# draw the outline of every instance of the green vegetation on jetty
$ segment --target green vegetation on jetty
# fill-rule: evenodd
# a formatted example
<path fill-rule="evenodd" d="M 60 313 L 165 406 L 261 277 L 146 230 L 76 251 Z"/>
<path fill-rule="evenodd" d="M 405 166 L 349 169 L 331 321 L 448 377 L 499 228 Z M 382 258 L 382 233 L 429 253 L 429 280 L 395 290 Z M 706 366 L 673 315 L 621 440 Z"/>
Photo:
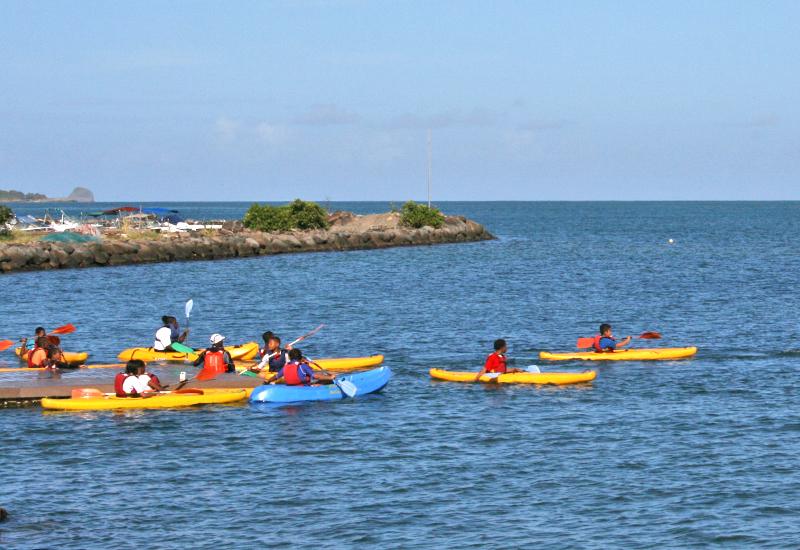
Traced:
<path fill-rule="evenodd" d="M 405 226 L 413 228 L 421 228 L 427 226 L 435 228 L 441 228 L 446 218 L 438 208 L 428 206 L 411 201 L 407 201 L 400 210 L 401 222 Z"/>
<path fill-rule="evenodd" d="M 243 219 L 244 227 L 265 232 L 286 231 L 294 229 L 308 230 L 313 229 L 327 229 L 329 226 L 327 210 L 313 202 L 308 202 L 297 199 L 291 203 L 283 206 L 259 205 L 254 203 L 246 213 Z"/>

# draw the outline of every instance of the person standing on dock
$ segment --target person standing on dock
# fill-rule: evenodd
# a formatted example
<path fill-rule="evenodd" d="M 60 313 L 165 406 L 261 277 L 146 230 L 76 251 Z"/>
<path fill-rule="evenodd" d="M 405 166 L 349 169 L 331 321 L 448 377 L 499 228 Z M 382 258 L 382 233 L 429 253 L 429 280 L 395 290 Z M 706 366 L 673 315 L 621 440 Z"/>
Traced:
<path fill-rule="evenodd" d="M 163 316 L 162 319 L 163 326 L 156 331 L 153 347 L 154 351 L 175 351 L 172 347 L 173 342 L 183 343 L 189 335 L 189 329 L 184 330 L 181 334 L 177 319 L 172 316 Z"/>

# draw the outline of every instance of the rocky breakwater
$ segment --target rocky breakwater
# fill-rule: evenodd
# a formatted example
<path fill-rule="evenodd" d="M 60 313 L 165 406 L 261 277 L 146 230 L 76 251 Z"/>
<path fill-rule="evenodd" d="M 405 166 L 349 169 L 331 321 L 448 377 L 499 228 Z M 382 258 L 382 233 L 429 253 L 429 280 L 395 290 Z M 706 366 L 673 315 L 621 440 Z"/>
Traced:
<path fill-rule="evenodd" d="M 166 234 L 146 239 L 118 237 L 107 237 L 98 242 L 80 243 L 34 241 L 22 244 L 0 244 L 0 268 L 3 272 L 107 266 L 176 261 L 207 260 L 302 252 L 338 251 L 481 241 L 495 238 L 481 225 L 461 216 L 447 216 L 442 227 L 409 228 L 401 225 L 399 214 L 394 213 L 357 216 L 351 213 L 341 212 L 331 215 L 329 229 L 270 233 L 247 230 L 238 222 L 226 222 L 221 230 L 210 232 Z"/>

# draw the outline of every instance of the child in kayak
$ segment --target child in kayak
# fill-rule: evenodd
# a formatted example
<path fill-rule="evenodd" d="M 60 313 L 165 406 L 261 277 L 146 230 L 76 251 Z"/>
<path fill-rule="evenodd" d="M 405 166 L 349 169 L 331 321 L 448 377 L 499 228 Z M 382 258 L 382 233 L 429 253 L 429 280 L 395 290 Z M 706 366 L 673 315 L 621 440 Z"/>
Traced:
<path fill-rule="evenodd" d="M 277 372 L 289 362 L 288 354 L 290 350 L 281 348 L 281 338 L 270 332 L 265 334 L 267 346 L 261 352 L 262 358 L 260 363 L 255 367 L 250 370 L 257 372 L 267 367 L 269 372 Z"/>
<path fill-rule="evenodd" d="M 139 378 L 139 371 L 145 367 L 144 361 L 138 360 L 130 360 L 126 365 L 125 371 L 117 374 L 114 381 L 115 393 L 117 397 L 138 397 L 153 391 L 150 387 Z"/>
<path fill-rule="evenodd" d="M 612 352 L 617 349 L 621 349 L 630 344 L 632 337 L 628 336 L 619 342 L 618 343 L 612 334 L 612 328 L 610 324 L 604 323 L 599 326 L 599 334 L 594 337 L 593 348 L 597 353 L 608 352 Z"/>
<path fill-rule="evenodd" d="M 507 342 L 503 339 L 495 340 L 493 347 L 495 351 L 487 357 L 484 366 L 478 373 L 476 377 L 476 381 L 480 380 L 481 376 L 487 374 L 494 378 L 502 374 L 524 372 L 520 369 L 512 368 L 510 370 L 507 366 Z"/>
<path fill-rule="evenodd" d="M 293 349 L 288 352 L 289 362 L 277 372 L 268 377 L 266 373 L 262 375 L 265 379 L 265 385 L 276 381 L 282 379 L 286 385 L 293 386 L 311 386 L 318 382 L 323 382 L 332 383 L 334 376 L 329 374 L 324 374 L 318 371 L 313 370 L 307 359 L 303 358 L 301 349 Z"/>
<path fill-rule="evenodd" d="M 137 368 L 137 376 L 143 387 L 149 388 L 149 390 L 156 391 L 161 391 L 164 389 L 160 383 L 159 379 L 154 373 L 147 372 L 145 361 L 138 360 L 139 364 Z"/>
<path fill-rule="evenodd" d="M 173 342 L 183 343 L 189 335 L 189 329 L 184 330 L 181 334 L 177 318 L 170 316 L 163 316 L 162 319 L 163 326 L 156 331 L 153 349 L 156 351 L 175 351 L 172 347 Z"/>

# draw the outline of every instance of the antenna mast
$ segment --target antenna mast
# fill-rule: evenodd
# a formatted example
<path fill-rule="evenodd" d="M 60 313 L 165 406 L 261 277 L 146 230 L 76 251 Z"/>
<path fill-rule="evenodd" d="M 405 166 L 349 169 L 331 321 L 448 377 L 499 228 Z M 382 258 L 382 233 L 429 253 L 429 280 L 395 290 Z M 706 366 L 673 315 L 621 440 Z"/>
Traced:
<path fill-rule="evenodd" d="M 427 172 L 426 176 L 427 182 L 427 191 L 428 207 L 431 208 L 431 190 L 432 168 L 432 153 L 431 146 L 432 142 L 431 131 L 429 128 L 427 131 Z"/>

